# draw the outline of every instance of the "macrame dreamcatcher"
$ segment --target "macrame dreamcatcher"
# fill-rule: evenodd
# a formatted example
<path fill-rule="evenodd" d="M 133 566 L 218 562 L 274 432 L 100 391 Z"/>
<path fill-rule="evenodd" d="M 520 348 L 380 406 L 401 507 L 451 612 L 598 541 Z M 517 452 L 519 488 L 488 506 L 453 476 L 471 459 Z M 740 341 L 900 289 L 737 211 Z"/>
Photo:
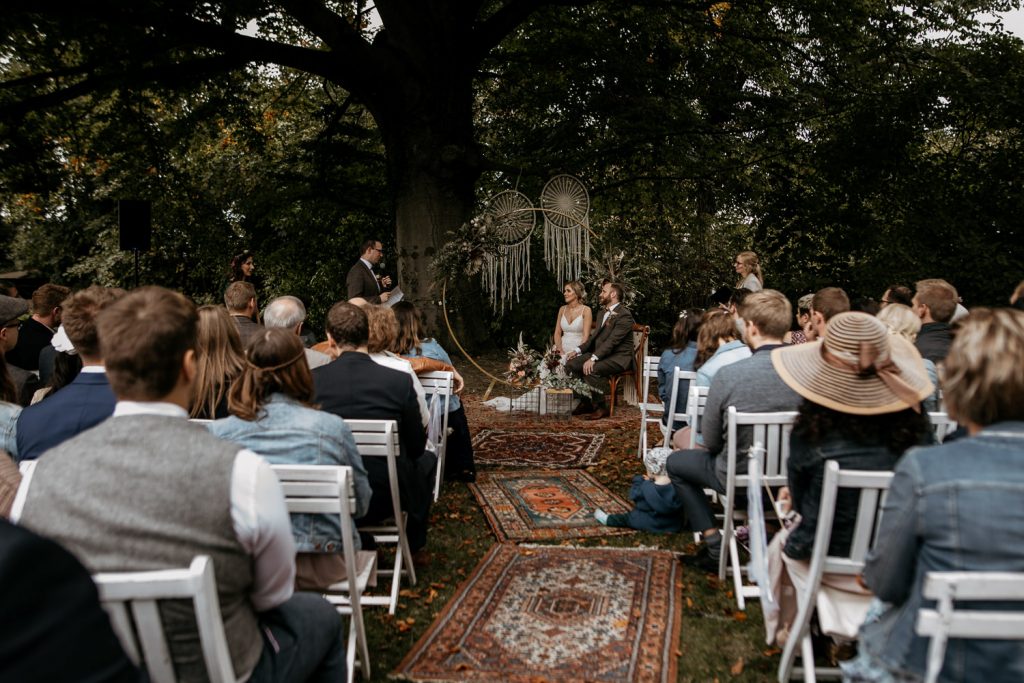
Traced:
<path fill-rule="evenodd" d="M 506 304 L 514 299 L 518 302 L 520 290 L 529 287 L 530 265 L 530 247 L 531 237 L 536 224 L 535 210 L 529 198 L 523 193 L 513 190 L 507 190 L 493 196 L 488 202 L 484 214 L 493 227 L 498 245 L 497 254 L 487 254 L 481 274 L 481 285 L 489 291 L 492 307 L 497 309 L 499 300 L 503 312 Z"/>
<path fill-rule="evenodd" d="M 552 178 L 544 187 L 541 194 L 541 208 L 544 214 L 544 226 L 545 264 L 554 274 L 560 287 L 567 281 L 579 279 L 583 265 L 590 260 L 589 212 L 590 205 L 589 197 L 585 187 L 577 178 L 567 175 L 559 175 Z"/>

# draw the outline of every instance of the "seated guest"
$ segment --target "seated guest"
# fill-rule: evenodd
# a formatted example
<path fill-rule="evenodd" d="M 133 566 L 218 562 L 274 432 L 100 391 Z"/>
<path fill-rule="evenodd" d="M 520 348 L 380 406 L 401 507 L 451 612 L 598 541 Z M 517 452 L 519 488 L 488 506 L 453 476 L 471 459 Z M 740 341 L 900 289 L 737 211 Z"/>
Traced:
<path fill-rule="evenodd" d="M 0 400 L 24 406 L 29 404 L 31 397 L 39 387 L 38 378 L 31 372 L 6 362 L 6 355 L 17 345 L 22 318 L 28 313 L 28 304 L 25 300 L 0 295 Z"/>
<path fill-rule="evenodd" d="M 829 320 L 840 313 L 850 311 L 851 306 L 850 301 L 845 291 L 837 287 L 827 287 L 816 292 L 811 302 L 811 326 L 814 332 L 814 339 L 823 339 Z"/>
<path fill-rule="evenodd" d="M 950 322 L 957 308 L 958 296 L 956 289 L 949 283 L 940 279 L 925 279 L 917 283 L 911 307 L 914 312 L 923 322 L 915 344 L 923 357 L 932 361 L 937 365 L 944 361 L 953 339 Z"/>
<path fill-rule="evenodd" d="M 17 421 L 23 408 L 16 404 L 0 400 L 0 451 L 4 451 L 13 457 L 17 458 L 17 448 L 16 429 Z"/>
<path fill-rule="evenodd" d="M 216 586 L 234 673 L 243 681 L 307 680 L 315 671 L 327 680 L 345 679 L 345 659 L 339 614 L 319 596 L 307 593 L 293 594 L 295 548 L 282 490 L 269 464 L 253 452 L 217 438 L 186 419 L 195 371 L 198 316 L 192 303 L 179 294 L 155 286 L 133 291 L 98 316 L 100 350 L 111 386 L 118 400 L 113 417 L 50 450 L 18 490 L 22 508 L 13 510 L 12 519 L 63 544 L 91 573 L 186 568 L 197 554 L 211 555 L 216 569 Z M 194 616 L 170 603 L 160 609 L 179 681 L 206 680 Z"/>
<path fill-rule="evenodd" d="M 697 372 L 696 385 L 710 387 L 714 377 L 721 368 L 751 356 L 751 351 L 736 329 L 734 317 L 727 311 L 712 310 L 705 314 L 698 336 L 697 344 L 698 350 L 695 359 L 695 367 Z"/>
<path fill-rule="evenodd" d="M 657 374 L 659 396 L 665 409 L 662 419 L 662 424 L 667 426 L 668 410 L 672 395 L 675 370 L 694 371 L 698 350 L 697 340 L 703 311 L 696 309 L 689 309 L 682 312 L 673 327 L 669 347 L 664 350 L 660 356 Z M 690 380 L 680 379 L 677 394 L 677 412 L 684 407 L 689 388 Z M 676 422 L 672 427 L 673 431 L 683 425 Z"/>
<path fill-rule="evenodd" d="M 728 310 L 712 310 L 705 313 L 698 335 L 698 350 L 695 362 L 697 377 L 695 381 L 697 386 L 709 387 L 715 375 L 721 368 L 751 356 L 751 350 L 744 341 L 738 337 L 733 315 Z M 678 430 L 673 434 L 671 442 L 675 450 L 689 448 L 691 436 L 690 431 L 694 426 L 690 425 Z M 683 397 L 680 405 L 676 406 L 676 413 L 683 411 L 687 397 Z M 698 435 L 696 441 L 698 445 L 703 445 L 703 437 Z"/>
<path fill-rule="evenodd" d="M 409 375 L 412 379 L 424 427 L 428 425 L 429 415 L 425 391 L 412 366 L 411 362 L 400 357 L 389 350 L 396 344 L 398 333 L 398 326 L 394 311 L 389 307 L 372 305 L 364 307 L 368 320 L 369 332 L 367 344 L 368 356 L 379 365 L 403 372 Z"/>
<path fill-rule="evenodd" d="M 198 308 L 198 336 L 196 360 L 196 377 L 193 386 L 194 393 L 191 404 L 190 417 L 198 419 L 219 419 L 229 416 L 227 398 L 231 385 L 241 373 L 245 365 L 244 351 L 237 329 L 223 308 L 211 305 Z M 257 326 L 257 331 L 262 331 L 262 327 Z"/>
<path fill-rule="evenodd" d="M 448 354 L 434 338 L 421 338 L 422 321 L 415 305 L 407 301 L 401 301 L 392 308 L 398 325 L 397 335 L 390 348 L 397 354 L 415 359 L 429 359 L 443 363 L 450 371 L 455 372 Z M 451 433 L 447 436 L 447 449 L 445 453 L 445 479 L 469 482 L 475 481 L 475 467 L 471 437 L 464 409 L 458 396 L 453 394 L 449 400 L 448 426 Z M 456 393 L 462 388 L 461 376 L 455 373 L 458 378 L 458 384 L 454 386 Z"/>
<path fill-rule="evenodd" d="M 7 356 L 7 362 L 28 371 L 37 371 L 39 367 L 39 354 L 49 343 L 62 318 L 62 303 L 71 293 L 70 289 L 63 286 L 47 283 L 35 290 L 32 295 L 31 304 L 32 315 L 21 324 L 17 343 Z"/>
<path fill-rule="evenodd" d="M 830 320 L 824 341 L 773 350 L 772 362 L 782 380 L 803 398 L 790 439 L 790 453 L 787 465 L 789 486 L 781 490 L 778 498 L 799 515 L 797 524 L 776 534 L 768 549 L 769 574 L 779 611 L 765 611 L 767 642 L 784 645 L 797 612 L 796 594 L 807 588 L 825 466 L 831 459 L 847 470 L 892 470 L 902 453 L 912 446 L 931 442 L 931 428 L 926 416 L 920 412 L 920 401 L 932 391 L 920 357 L 909 341 L 891 334 L 879 320 L 861 312 L 838 314 Z M 830 608 L 818 608 L 819 622 L 824 633 L 847 640 L 854 638 L 868 606 L 869 596 L 851 575 L 827 575 L 824 579 L 823 599 Z M 845 490 L 839 494 L 830 544 L 832 554 L 848 553 L 858 506 L 857 494 Z M 892 371 L 884 369 L 890 361 L 896 365 Z M 886 312 L 901 305 L 890 305 Z"/>
<path fill-rule="evenodd" d="M 813 300 L 813 294 L 808 294 L 801 296 L 798 300 L 796 310 L 796 329 L 790 331 L 784 341 L 790 344 L 798 344 L 807 342 L 813 340 L 813 332 L 810 332 L 810 337 L 808 331 L 811 326 L 811 304 Z"/>
<path fill-rule="evenodd" d="M 727 411 L 731 405 L 741 412 L 770 412 L 795 410 L 801 401 L 799 395 L 783 382 L 772 364 L 770 352 L 782 346 L 782 338 L 788 329 L 792 313 L 789 301 L 777 290 L 765 290 L 748 295 L 740 312 L 745 323 L 745 340 L 754 353 L 751 357 L 731 364 L 718 371 L 709 389 L 701 430 L 706 449 L 679 450 L 670 455 L 666 467 L 683 505 L 690 530 L 702 532 L 707 553 L 683 559 L 703 569 L 717 572 L 722 540 L 704 487 L 724 494 L 727 474 Z M 745 453 L 752 444 L 752 428 L 740 426 L 737 436 L 736 453 Z M 746 459 L 738 456 L 736 472 L 746 474 Z"/>
<path fill-rule="evenodd" d="M 257 320 L 258 305 L 255 288 L 251 283 L 243 281 L 237 281 L 231 283 L 227 288 L 224 295 L 225 307 L 236 326 L 241 341 L 241 345 L 244 350 L 250 337 L 258 332 L 262 327 Z"/>
<path fill-rule="evenodd" d="M 303 337 L 303 326 L 306 319 L 306 309 L 301 300 L 293 296 L 282 296 L 271 301 L 264 311 L 263 321 L 266 328 L 283 328 L 292 330 L 299 337 Z M 331 357 L 325 353 L 312 349 L 305 349 L 304 353 L 310 370 L 323 365 L 331 361 Z"/>
<path fill-rule="evenodd" d="M 111 626 L 110 620 L 100 604 L 96 587 L 89 573 L 69 552 L 52 541 L 0 519 L 0 581 L 4 587 L 0 595 L 0 612 L 4 617 L 0 622 L 0 681 L 87 681 L 91 683 L 141 683 L 147 679 L 129 660 Z"/>
<path fill-rule="evenodd" d="M 884 507 L 876 544 L 868 556 L 863 578 L 876 597 L 892 605 L 875 619 L 870 616 L 860 630 L 859 655 L 843 680 L 920 680 L 925 672 L 929 640 L 914 631 L 920 608 L 929 604 L 922 595 L 923 582 L 928 571 L 981 571 L 1024 572 L 1024 504 L 1024 375 L 1024 313 L 1010 309 L 974 309 L 961 325 L 946 358 L 945 403 L 950 415 L 967 428 L 970 436 L 929 448 L 910 449 L 899 462 Z M 940 681 L 1024 681 L 1024 646 L 1013 640 L 951 639 L 947 646 Z"/>
<path fill-rule="evenodd" d="M 881 309 L 891 304 L 901 304 L 910 307 L 912 306 L 913 293 L 908 286 L 895 284 L 889 286 L 881 298 L 880 302 Z"/>
<path fill-rule="evenodd" d="M 366 471 L 350 430 L 340 417 L 315 409 L 313 402 L 313 383 L 300 340 L 292 329 L 269 328 L 252 338 L 246 354 L 246 367 L 232 385 L 229 394 L 229 407 L 233 416 L 212 422 L 209 429 L 213 434 L 256 452 L 272 464 L 339 465 L 352 467 L 357 506 L 354 517 L 365 515 L 371 495 Z M 321 590 L 345 578 L 339 515 L 303 515 L 292 516 L 292 530 L 298 552 L 296 563 L 296 589 L 301 590 Z M 358 549 L 358 535 L 354 535 Z"/>
<path fill-rule="evenodd" d="M 912 344 L 915 342 L 922 324 L 920 320 L 907 305 L 893 303 L 879 311 L 877 318 L 886 325 L 890 333 L 901 336 Z M 940 384 L 936 365 L 930 359 L 922 358 L 929 379 L 934 388 L 933 393 L 923 401 L 923 409 L 928 412 L 938 411 L 940 406 L 939 396 Z"/>
<path fill-rule="evenodd" d="M 96 319 L 100 312 L 124 296 L 124 290 L 94 286 L 77 292 L 63 302 L 63 319 L 62 328 L 81 361 L 82 369 L 72 382 L 50 395 L 40 402 L 25 408 L 18 420 L 17 432 L 19 460 L 31 460 L 37 458 L 49 449 L 105 420 L 114 412 L 115 398 L 106 375 L 98 336 Z"/>
<path fill-rule="evenodd" d="M 32 397 L 31 404 L 36 404 L 48 396 L 53 395 L 62 388 L 70 384 L 77 378 L 83 367 L 82 360 L 67 336 L 66 330 L 62 324 L 51 339 L 50 345 L 40 353 L 41 366 L 44 361 L 48 363 L 49 369 L 45 382 L 40 371 L 40 381 L 45 385 L 36 391 Z M 53 355 L 48 355 L 46 351 L 53 351 Z"/>
<path fill-rule="evenodd" d="M 326 325 L 331 352 L 337 359 L 313 370 L 316 401 L 323 410 L 347 419 L 396 420 L 400 442 L 400 453 L 397 459 L 398 479 L 402 509 L 408 513 L 407 530 L 411 550 L 423 561 L 427 556 L 417 552 L 425 547 L 436 460 L 435 455 L 425 451 L 426 433 L 412 379 L 407 373 L 382 366 L 370 358 L 367 351 L 369 324 L 365 310 L 346 302 L 338 302 L 328 312 Z M 362 520 L 367 523 L 379 522 L 391 516 L 392 504 L 387 467 L 383 458 L 374 457 L 364 460 L 373 494 L 368 512 Z"/>
<path fill-rule="evenodd" d="M 602 524 L 614 527 L 626 527 L 653 533 L 677 533 L 681 527 L 680 512 L 682 505 L 665 470 L 665 463 L 671 452 L 668 448 L 652 448 L 645 453 L 644 462 L 647 472 L 646 476 L 634 475 L 630 492 L 630 499 L 635 501 L 635 506 L 630 512 L 609 515 L 599 507 L 593 515 Z"/>

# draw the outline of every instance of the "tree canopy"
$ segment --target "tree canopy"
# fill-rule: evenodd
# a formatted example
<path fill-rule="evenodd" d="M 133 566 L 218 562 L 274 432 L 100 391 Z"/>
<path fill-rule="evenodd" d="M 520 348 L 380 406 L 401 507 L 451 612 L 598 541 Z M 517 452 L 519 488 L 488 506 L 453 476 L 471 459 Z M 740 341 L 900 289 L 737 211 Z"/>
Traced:
<path fill-rule="evenodd" d="M 968 303 L 1000 303 L 1020 276 L 1019 202 L 1021 41 L 980 23 L 979 13 L 1016 3 L 959 1 L 896 7 L 875 0 L 748 2 L 377 1 L 378 24 L 362 2 L 101 2 L 84 5 L 45 1 L 5 9 L 0 50 L 1 237 L 9 260 L 76 283 L 123 279 L 129 264 L 116 250 L 115 198 L 134 196 L 153 198 L 157 238 L 145 265 L 151 279 L 216 298 L 231 252 L 256 249 L 267 294 L 293 293 L 313 301 L 317 313 L 339 296 L 355 242 L 376 233 L 398 254 L 402 285 L 421 302 L 438 299 L 428 264 L 448 232 L 470 217 L 489 193 L 517 187 L 533 198 L 554 173 L 572 173 L 590 187 L 599 251 L 605 259 L 621 253 L 642 315 L 664 333 L 681 307 L 702 304 L 713 285 L 732 282 L 731 255 L 749 247 L 760 253 L 770 285 L 795 296 L 830 283 L 876 297 L 889 282 L 945 275 L 958 286 Z M 558 301 L 554 283 L 538 266 L 529 305 L 493 323 L 500 331 L 533 324 L 541 335 Z M 453 283 L 461 306 L 479 310 L 475 282 Z"/>

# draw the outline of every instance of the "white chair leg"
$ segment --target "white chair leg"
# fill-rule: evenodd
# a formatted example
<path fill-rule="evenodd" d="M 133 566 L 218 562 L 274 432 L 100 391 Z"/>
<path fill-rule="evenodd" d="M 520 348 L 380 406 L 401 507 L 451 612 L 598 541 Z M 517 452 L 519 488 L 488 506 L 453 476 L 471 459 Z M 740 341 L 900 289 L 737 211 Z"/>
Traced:
<path fill-rule="evenodd" d="M 808 633 L 801 641 L 801 651 L 804 679 L 805 683 L 816 683 L 816 676 L 814 656 L 811 637 Z"/>
<path fill-rule="evenodd" d="M 729 541 L 730 562 L 733 575 L 734 592 L 739 611 L 745 611 L 745 599 L 743 589 L 743 577 L 739 562 L 739 558 L 738 545 L 735 538 L 735 533 L 731 533 Z"/>

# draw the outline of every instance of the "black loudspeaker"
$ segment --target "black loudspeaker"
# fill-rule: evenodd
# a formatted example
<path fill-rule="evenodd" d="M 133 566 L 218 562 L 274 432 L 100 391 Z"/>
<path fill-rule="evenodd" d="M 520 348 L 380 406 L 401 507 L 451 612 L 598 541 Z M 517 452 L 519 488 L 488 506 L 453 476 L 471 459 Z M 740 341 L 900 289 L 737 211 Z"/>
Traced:
<path fill-rule="evenodd" d="M 130 251 L 149 251 L 151 244 L 151 234 L 152 230 L 151 215 L 151 202 L 147 200 L 118 200 L 119 241 L 121 250 Z"/>

